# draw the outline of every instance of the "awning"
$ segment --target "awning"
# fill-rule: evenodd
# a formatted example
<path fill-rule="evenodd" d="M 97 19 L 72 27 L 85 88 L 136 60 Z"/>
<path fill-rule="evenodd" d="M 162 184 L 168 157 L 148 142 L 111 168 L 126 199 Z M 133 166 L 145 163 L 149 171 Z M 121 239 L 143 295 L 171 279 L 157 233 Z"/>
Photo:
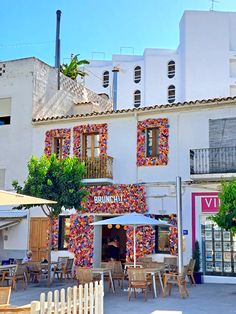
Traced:
<path fill-rule="evenodd" d="M 0 210 L 0 230 L 11 227 L 19 223 L 22 219 L 27 217 L 27 210 Z"/>
<path fill-rule="evenodd" d="M 8 205 L 29 205 L 48 204 L 56 204 L 57 202 L 34 197 L 21 194 L 14 193 L 1 190 L 0 191 L 0 204 L 1 206 Z"/>
<path fill-rule="evenodd" d="M 17 224 L 22 220 L 20 219 L 2 219 L 4 220 L 0 220 L 0 230 L 2 230 L 13 226 Z"/>

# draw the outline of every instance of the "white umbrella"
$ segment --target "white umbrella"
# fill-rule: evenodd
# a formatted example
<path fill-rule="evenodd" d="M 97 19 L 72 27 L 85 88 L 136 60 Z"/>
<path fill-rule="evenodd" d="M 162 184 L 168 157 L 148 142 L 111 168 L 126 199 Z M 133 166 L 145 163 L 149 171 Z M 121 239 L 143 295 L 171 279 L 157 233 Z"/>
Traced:
<path fill-rule="evenodd" d="M 11 205 L 30 205 L 49 204 L 55 204 L 58 202 L 39 198 L 38 198 L 26 195 L 16 193 L 0 190 L 0 206 L 6 205 L 4 206 Z"/>
<path fill-rule="evenodd" d="M 103 225 L 112 224 L 129 225 L 133 227 L 134 241 L 134 267 L 136 267 L 136 227 L 138 226 L 149 225 L 170 226 L 174 226 L 165 222 L 165 221 L 158 220 L 144 216 L 145 215 L 134 213 L 130 213 L 132 214 L 127 214 L 120 216 L 108 219 L 98 221 L 91 224 L 92 225 Z"/>

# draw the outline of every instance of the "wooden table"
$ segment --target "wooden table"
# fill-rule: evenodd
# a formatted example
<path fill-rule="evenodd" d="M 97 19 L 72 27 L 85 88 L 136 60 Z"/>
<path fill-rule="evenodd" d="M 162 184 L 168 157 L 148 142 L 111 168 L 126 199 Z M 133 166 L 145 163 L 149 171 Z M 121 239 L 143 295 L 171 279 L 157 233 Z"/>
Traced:
<path fill-rule="evenodd" d="M 7 265 L 0 265 L 0 271 L 4 270 L 8 270 L 11 269 L 16 268 L 17 264 L 11 264 Z"/>
<path fill-rule="evenodd" d="M 148 275 L 149 273 L 152 277 L 153 285 L 154 295 L 156 299 L 157 297 L 157 292 L 155 276 L 157 274 L 159 278 L 160 283 L 162 291 L 162 293 L 164 293 L 164 289 L 161 273 L 162 272 L 164 271 L 164 268 L 146 268 L 145 270 Z"/>
<path fill-rule="evenodd" d="M 108 273 L 109 275 L 110 283 L 111 281 L 112 292 L 115 293 L 115 292 L 112 276 L 112 269 L 110 268 L 93 268 L 92 271 L 95 274 L 99 274 L 101 275 L 101 279 L 103 283 L 103 287 L 104 285 L 104 274 Z"/>

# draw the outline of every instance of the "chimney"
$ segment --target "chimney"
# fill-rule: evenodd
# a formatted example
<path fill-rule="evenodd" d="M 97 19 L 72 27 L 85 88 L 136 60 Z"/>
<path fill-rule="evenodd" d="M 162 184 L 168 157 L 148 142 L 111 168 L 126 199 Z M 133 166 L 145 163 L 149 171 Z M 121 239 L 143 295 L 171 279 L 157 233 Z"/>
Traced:
<path fill-rule="evenodd" d="M 55 54 L 55 67 L 58 71 L 57 80 L 58 90 L 60 90 L 60 28 L 61 12 L 62 11 L 58 10 L 56 12 L 56 37 Z"/>
<path fill-rule="evenodd" d="M 117 110 L 117 96 L 118 80 L 118 76 L 119 68 L 117 67 L 113 67 L 112 71 L 113 73 L 113 79 L 112 92 L 113 106 L 113 110 Z"/>

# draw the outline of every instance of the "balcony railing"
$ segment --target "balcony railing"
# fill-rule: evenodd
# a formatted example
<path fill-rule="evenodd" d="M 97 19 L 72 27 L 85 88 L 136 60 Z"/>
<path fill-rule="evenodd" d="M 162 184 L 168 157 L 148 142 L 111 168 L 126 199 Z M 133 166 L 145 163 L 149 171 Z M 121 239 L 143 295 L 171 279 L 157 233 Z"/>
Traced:
<path fill-rule="evenodd" d="M 100 156 L 102 157 L 90 158 L 85 158 L 81 159 L 85 162 L 86 170 L 86 172 L 84 176 L 84 179 L 97 179 L 104 178 L 113 179 L 113 158 L 108 156 Z"/>
<path fill-rule="evenodd" d="M 205 174 L 228 173 L 236 173 L 236 147 L 223 147 L 221 148 L 210 148 L 196 149 L 190 150 L 190 174 L 194 175 L 197 174 Z"/>

